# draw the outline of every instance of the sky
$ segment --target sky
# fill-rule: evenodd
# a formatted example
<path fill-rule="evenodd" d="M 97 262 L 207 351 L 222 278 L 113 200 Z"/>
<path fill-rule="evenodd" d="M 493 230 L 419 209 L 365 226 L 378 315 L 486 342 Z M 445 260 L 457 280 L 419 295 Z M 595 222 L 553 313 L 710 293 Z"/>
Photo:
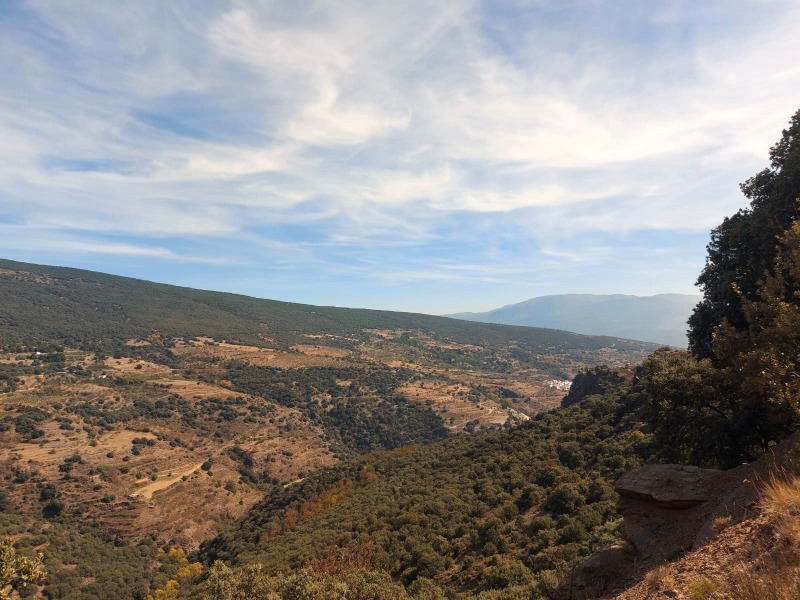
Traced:
<path fill-rule="evenodd" d="M 486 310 L 536 296 L 565 293 L 697 293 L 694 283 L 704 263 L 709 230 L 747 203 L 737 186 L 768 165 L 768 153 L 800 103 L 800 4 L 797 0 L 603 1 L 595 0 L 257 1 L 139 0 L 132 2 L 1 0 L 0 5 L 0 258 L 82 268 L 168 283 L 304 303 L 434 313 Z"/>

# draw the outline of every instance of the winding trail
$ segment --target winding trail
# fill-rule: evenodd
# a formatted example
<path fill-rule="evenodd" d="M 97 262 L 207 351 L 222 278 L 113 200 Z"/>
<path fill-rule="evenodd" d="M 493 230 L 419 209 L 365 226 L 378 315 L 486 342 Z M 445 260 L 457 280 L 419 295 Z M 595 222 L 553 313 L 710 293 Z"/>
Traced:
<path fill-rule="evenodd" d="M 141 488 L 132 493 L 137 497 L 140 497 L 146 500 L 151 500 L 154 493 L 160 491 L 169 487 L 181 480 L 185 476 L 189 476 L 199 469 L 205 463 L 201 462 L 191 466 L 187 469 L 182 471 L 175 475 L 166 478 L 160 479 Z"/>

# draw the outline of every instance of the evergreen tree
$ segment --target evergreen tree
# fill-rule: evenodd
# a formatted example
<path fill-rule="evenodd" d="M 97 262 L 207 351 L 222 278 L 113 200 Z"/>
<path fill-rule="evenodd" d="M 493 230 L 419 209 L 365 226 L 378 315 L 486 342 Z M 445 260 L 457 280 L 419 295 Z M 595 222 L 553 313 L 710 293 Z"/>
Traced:
<path fill-rule="evenodd" d="M 723 221 L 711 234 L 706 264 L 697 281 L 705 295 L 689 320 L 690 352 L 657 353 L 645 361 L 637 373 L 637 387 L 645 403 L 645 418 L 654 434 L 658 454 L 665 460 L 730 467 L 753 459 L 791 432 L 800 412 L 800 219 L 800 110 L 770 153 L 771 165 L 740 186 L 751 205 Z"/>
<path fill-rule="evenodd" d="M 750 206 L 725 219 L 711 234 L 706 264 L 697 281 L 704 294 L 704 299 L 698 304 L 689 320 L 689 346 L 695 355 L 706 358 L 714 358 L 713 341 L 714 331 L 724 321 L 737 330 L 745 329 L 747 324 L 742 304 L 743 300 L 755 300 L 760 282 L 772 271 L 776 255 L 778 239 L 800 215 L 800 110 L 792 118 L 790 124 L 770 153 L 771 165 L 740 186 L 744 194 L 750 201 Z"/>
<path fill-rule="evenodd" d="M 743 392 L 749 396 L 762 398 L 763 402 L 800 412 L 800 316 L 800 222 L 796 222 L 781 239 L 773 271 L 759 287 L 756 300 L 742 299 L 742 306 L 746 327 L 740 331 L 726 322 L 719 327 L 715 341 L 715 351 L 719 359 L 730 365 L 731 375 L 737 379 Z"/>

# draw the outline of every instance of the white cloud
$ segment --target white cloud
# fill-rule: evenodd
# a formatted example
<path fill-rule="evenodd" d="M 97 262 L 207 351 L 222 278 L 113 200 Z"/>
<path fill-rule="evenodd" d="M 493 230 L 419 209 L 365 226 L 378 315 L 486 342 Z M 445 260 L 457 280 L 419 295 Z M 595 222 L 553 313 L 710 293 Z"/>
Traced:
<path fill-rule="evenodd" d="M 155 257 L 172 259 L 176 258 L 175 254 L 168 249 L 155 247 L 144 247 L 127 244 L 111 243 L 113 244 L 102 244 L 83 242 L 65 242 L 62 246 L 64 250 L 105 254 L 129 255 Z"/>
<path fill-rule="evenodd" d="M 238 1 L 214 9 L 181 0 L 118 5 L 29 1 L 33 17 L 0 28 L 0 209 L 34 230 L 138 237 L 130 249 L 152 248 L 151 258 L 170 258 L 164 238 L 228 240 L 232 259 L 240 239 L 255 246 L 260 235 L 270 253 L 290 239 L 309 261 L 333 248 L 382 243 L 395 247 L 468 244 L 449 223 L 470 215 L 487 238 L 513 238 L 520 245 L 532 240 L 550 261 L 581 262 L 563 248 L 575 238 L 595 233 L 619 235 L 638 230 L 705 231 L 742 203 L 735 184 L 766 164 L 766 154 L 800 99 L 800 70 L 792 60 L 800 54 L 800 8 L 793 3 L 757 2 L 652 5 L 630 2 L 610 9 L 593 2 L 331 2 L 306 4 Z M 606 261 L 612 257 L 587 247 L 580 251 Z M 431 271 L 462 273 L 455 266 Z"/>

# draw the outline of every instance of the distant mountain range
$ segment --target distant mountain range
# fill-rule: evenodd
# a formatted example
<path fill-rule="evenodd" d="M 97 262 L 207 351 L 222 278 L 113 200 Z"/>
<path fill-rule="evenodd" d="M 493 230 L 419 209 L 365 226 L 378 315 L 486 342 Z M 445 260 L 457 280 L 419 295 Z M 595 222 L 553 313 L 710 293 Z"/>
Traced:
<path fill-rule="evenodd" d="M 583 334 L 604 335 L 666 344 L 678 347 L 687 347 L 686 322 L 694 307 L 701 299 L 700 295 L 662 294 L 652 296 L 571 294 L 538 297 L 481 313 L 461 313 L 446 315 L 452 318 L 489 323 L 530 326 L 561 329 Z"/>

